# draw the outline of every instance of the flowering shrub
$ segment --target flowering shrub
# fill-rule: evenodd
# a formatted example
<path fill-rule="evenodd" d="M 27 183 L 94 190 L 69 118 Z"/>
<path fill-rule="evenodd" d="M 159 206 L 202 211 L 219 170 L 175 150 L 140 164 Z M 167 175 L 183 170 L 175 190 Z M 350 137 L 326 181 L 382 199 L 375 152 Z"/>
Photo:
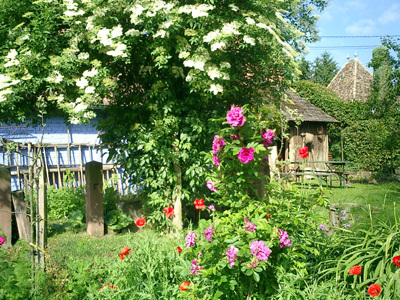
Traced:
<path fill-rule="evenodd" d="M 269 147 L 273 144 L 275 135 L 272 125 L 264 115 L 267 110 L 253 111 L 246 106 L 238 107 L 233 105 L 227 115 L 226 120 L 229 127 L 221 129 L 214 137 L 209 157 L 214 164 L 213 171 L 206 183 L 211 196 L 194 200 L 197 209 L 208 207 L 211 216 L 210 220 L 200 219 L 198 230 L 189 232 L 185 237 L 186 247 L 181 253 L 184 262 L 181 267 L 181 272 L 192 284 L 190 290 L 185 290 L 185 295 L 198 299 L 243 299 L 250 297 L 260 299 L 273 294 L 278 288 L 278 274 L 283 271 L 287 272 L 291 270 L 295 273 L 301 264 L 302 239 L 304 232 L 317 232 L 319 221 L 312 211 L 319 204 L 326 204 L 320 197 L 302 195 L 291 188 L 287 189 L 276 183 L 261 184 L 261 179 L 267 177 L 265 170 Z M 258 193 L 255 189 L 264 189 L 265 193 Z M 223 209 L 215 210 L 214 203 Z"/>

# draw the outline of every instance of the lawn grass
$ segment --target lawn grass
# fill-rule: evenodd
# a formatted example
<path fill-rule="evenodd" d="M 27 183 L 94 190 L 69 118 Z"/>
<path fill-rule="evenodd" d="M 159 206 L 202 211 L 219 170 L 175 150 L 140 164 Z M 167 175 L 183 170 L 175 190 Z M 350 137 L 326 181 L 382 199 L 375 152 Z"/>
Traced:
<path fill-rule="evenodd" d="M 340 187 L 339 182 L 333 182 L 332 188 L 328 188 L 324 184 L 322 188 L 331 205 L 337 207 L 338 211 L 345 210 L 351 213 L 354 225 L 360 228 L 383 223 L 390 226 L 395 224 L 399 221 L 400 211 L 400 183 L 396 182 L 388 182 L 376 184 L 360 183 L 354 183 L 350 182 L 347 187 Z M 305 191 L 311 189 L 319 188 L 318 180 L 305 180 L 301 183 L 295 183 L 301 190 Z M 329 221 L 329 210 L 321 210 L 321 215 Z"/>

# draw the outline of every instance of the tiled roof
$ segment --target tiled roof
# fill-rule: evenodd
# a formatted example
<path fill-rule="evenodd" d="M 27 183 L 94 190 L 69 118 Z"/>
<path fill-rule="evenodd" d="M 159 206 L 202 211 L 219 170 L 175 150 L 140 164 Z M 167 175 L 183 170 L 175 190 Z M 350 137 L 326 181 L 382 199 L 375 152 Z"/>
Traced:
<path fill-rule="evenodd" d="M 295 110 L 294 114 L 289 113 L 286 109 L 283 109 L 283 113 L 285 117 L 288 121 L 294 121 L 299 117 L 302 121 L 313 122 L 325 122 L 334 123 L 338 122 L 336 119 L 326 113 L 297 94 L 290 90 L 286 90 L 286 92 L 290 98 L 293 103 L 284 103 L 284 106 L 291 110 Z"/>
<path fill-rule="evenodd" d="M 365 102 L 369 96 L 372 83 L 373 76 L 367 68 L 356 58 L 348 61 L 336 75 L 328 86 L 328 88 L 335 92 L 342 100 L 347 101 L 353 101 L 355 100 Z"/>

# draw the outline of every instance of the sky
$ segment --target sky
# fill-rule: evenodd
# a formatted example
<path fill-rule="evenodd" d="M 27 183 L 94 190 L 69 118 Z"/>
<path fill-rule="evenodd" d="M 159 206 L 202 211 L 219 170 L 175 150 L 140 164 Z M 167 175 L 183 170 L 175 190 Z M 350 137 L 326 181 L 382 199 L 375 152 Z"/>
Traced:
<path fill-rule="evenodd" d="M 316 57 L 320 57 L 325 50 L 330 53 L 332 58 L 338 63 L 338 67 L 341 69 L 347 60 L 347 56 L 354 60 L 355 52 L 360 62 L 372 72 L 368 65 L 372 58 L 372 50 L 376 47 L 381 45 L 381 37 L 388 35 L 400 37 L 400 0 L 330 0 L 330 4 L 320 15 L 317 25 L 321 39 L 320 41 L 312 44 L 308 44 L 309 52 L 305 57 L 308 61 L 313 62 Z"/>

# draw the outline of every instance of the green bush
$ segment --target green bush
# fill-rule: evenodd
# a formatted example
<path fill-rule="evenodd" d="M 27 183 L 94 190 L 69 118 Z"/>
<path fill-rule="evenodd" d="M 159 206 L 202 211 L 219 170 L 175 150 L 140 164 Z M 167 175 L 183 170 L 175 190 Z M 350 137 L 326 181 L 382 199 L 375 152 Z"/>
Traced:
<path fill-rule="evenodd" d="M 58 189 L 51 185 L 47 190 L 48 216 L 49 221 L 65 221 L 74 211 L 80 210 L 84 215 L 85 211 L 85 189 L 83 186 L 72 188 L 65 186 Z"/>

